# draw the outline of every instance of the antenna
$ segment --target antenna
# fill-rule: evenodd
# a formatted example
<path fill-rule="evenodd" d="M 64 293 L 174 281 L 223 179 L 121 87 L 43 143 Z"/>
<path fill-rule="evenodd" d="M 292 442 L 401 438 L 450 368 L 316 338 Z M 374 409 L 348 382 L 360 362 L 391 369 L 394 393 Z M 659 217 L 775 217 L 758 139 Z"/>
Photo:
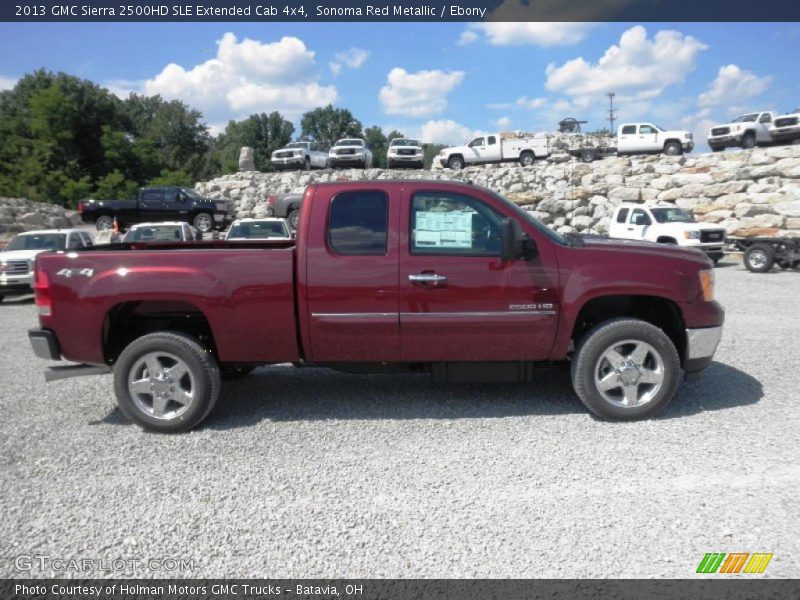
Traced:
<path fill-rule="evenodd" d="M 604 93 L 609 99 L 608 119 L 610 123 L 610 129 L 612 134 L 615 132 L 614 123 L 616 119 L 616 112 L 617 110 L 614 106 L 614 102 L 615 92 L 612 91 Z"/>

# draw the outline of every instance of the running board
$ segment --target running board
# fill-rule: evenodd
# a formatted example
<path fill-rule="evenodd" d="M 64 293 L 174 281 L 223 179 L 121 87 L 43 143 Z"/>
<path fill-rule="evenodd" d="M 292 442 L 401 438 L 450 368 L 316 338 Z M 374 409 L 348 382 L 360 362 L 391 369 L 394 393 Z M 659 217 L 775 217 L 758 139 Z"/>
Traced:
<path fill-rule="evenodd" d="M 80 376 L 99 375 L 108 374 L 112 372 L 110 367 L 106 366 L 100 366 L 81 364 L 75 364 L 71 365 L 57 366 L 48 367 L 45 371 L 45 381 L 48 382 Z"/>

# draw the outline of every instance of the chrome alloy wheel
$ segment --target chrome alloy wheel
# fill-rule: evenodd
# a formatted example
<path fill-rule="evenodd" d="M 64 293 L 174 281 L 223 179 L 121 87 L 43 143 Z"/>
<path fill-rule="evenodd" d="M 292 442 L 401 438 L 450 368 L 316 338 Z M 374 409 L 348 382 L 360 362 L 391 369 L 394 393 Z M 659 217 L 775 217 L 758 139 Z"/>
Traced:
<path fill-rule="evenodd" d="M 195 218 L 194 223 L 195 226 L 201 233 L 205 233 L 211 231 L 213 224 L 212 219 L 208 215 L 204 214 L 200 214 Z"/>
<path fill-rule="evenodd" d="M 135 362 L 128 375 L 128 391 L 136 407 L 143 413 L 156 419 L 171 420 L 178 417 L 189 409 L 195 398 L 195 381 L 187 365 L 175 355 L 167 352 L 152 352 L 144 355 Z"/>
<path fill-rule="evenodd" d="M 600 355 L 594 370 L 594 382 L 598 390 L 605 400 L 616 406 L 624 408 L 635 408 L 646 404 L 653 400 L 663 385 L 665 377 L 664 362 L 658 351 L 651 345 L 643 341 L 631 339 L 615 342 Z"/>
<path fill-rule="evenodd" d="M 748 260 L 751 266 L 756 269 L 760 269 L 765 267 L 768 261 L 767 254 L 766 252 L 760 249 L 755 249 L 750 252 L 748 256 Z"/>

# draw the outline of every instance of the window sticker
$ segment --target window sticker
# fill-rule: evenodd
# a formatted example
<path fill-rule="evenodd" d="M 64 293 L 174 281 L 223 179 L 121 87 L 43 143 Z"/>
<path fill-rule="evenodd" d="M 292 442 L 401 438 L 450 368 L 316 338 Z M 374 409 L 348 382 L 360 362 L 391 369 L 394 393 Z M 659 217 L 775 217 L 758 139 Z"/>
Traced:
<path fill-rule="evenodd" d="M 416 228 L 415 247 L 452 248 L 471 248 L 473 236 L 473 212 L 433 212 L 425 211 L 416 213 Z"/>

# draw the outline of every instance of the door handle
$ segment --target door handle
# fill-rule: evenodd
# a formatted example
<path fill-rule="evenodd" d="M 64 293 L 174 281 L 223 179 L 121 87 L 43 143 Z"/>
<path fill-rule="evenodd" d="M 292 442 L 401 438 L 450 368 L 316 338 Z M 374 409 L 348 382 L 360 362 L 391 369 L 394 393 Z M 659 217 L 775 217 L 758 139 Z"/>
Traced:
<path fill-rule="evenodd" d="M 447 281 L 447 277 L 443 275 L 436 274 L 430 273 L 421 273 L 419 274 L 410 274 L 408 277 L 409 281 L 416 283 L 442 283 Z"/>

